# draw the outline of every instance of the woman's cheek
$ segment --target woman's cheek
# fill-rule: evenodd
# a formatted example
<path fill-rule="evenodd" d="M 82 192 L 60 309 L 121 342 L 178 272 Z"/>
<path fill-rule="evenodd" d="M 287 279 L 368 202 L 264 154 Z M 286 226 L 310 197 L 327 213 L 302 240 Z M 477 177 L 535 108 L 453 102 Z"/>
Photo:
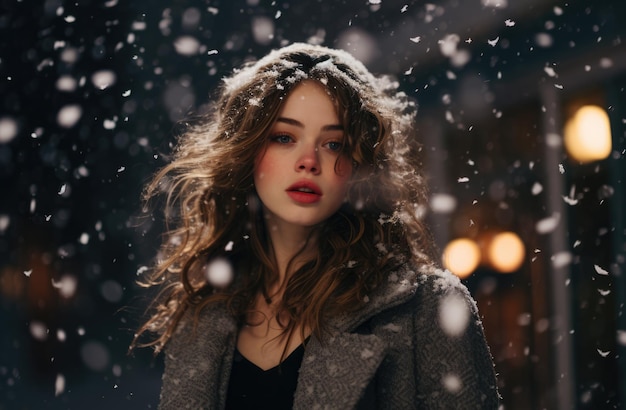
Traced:
<path fill-rule="evenodd" d="M 272 175 L 272 171 L 274 170 L 276 161 L 268 150 L 256 161 L 254 172 L 254 177 L 256 181 L 261 180 L 267 177 Z"/>
<path fill-rule="evenodd" d="M 352 168 L 352 164 L 351 159 L 342 156 L 337 163 L 336 172 L 338 176 L 339 177 L 347 181 L 351 178 L 353 169 Z"/>

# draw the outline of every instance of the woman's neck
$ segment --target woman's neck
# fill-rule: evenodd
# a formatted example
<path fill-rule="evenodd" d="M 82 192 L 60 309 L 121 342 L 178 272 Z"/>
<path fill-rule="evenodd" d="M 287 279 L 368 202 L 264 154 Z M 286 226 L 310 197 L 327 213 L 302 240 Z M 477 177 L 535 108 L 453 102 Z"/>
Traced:
<path fill-rule="evenodd" d="M 317 240 L 312 227 L 305 227 L 286 224 L 275 223 L 271 219 L 267 221 L 267 228 L 272 250 L 276 261 L 279 277 L 277 288 L 281 288 L 290 274 L 296 270 L 306 261 L 315 256 Z"/>

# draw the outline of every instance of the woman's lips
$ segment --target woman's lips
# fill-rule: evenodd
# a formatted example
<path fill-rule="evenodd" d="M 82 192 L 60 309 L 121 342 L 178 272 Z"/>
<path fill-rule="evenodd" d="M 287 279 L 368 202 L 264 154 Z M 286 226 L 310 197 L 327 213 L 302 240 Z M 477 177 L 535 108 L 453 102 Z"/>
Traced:
<path fill-rule="evenodd" d="M 307 181 L 299 181 L 289 187 L 286 191 L 288 196 L 295 201 L 301 203 L 308 204 L 317 202 L 321 199 L 322 193 L 320 188 L 316 184 L 311 181 L 305 180 Z"/>

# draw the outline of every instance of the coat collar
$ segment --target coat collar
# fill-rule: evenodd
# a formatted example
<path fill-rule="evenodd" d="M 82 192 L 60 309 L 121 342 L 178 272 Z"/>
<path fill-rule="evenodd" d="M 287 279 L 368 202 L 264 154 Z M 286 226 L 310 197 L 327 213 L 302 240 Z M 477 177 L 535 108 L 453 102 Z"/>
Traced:
<path fill-rule="evenodd" d="M 352 333 L 339 333 L 322 342 L 316 338 L 312 337 L 306 347 L 299 374 L 297 387 L 294 399 L 294 409 L 331 408 L 355 408 L 359 400 L 385 356 L 387 347 L 385 342 L 377 336 Z"/>
<path fill-rule="evenodd" d="M 408 264 L 403 264 L 399 269 L 390 273 L 386 278 L 386 282 L 377 287 L 371 294 L 365 297 L 365 305 L 355 312 L 347 312 L 331 319 L 329 326 L 339 332 L 346 332 L 351 331 L 369 319 L 382 311 L 398 305 L 408 300 L 416 291 L 418 284 L 418 271 L 413 269 Z"/>
<path fill-rule="evenodd" d="M 387 283 L 380 286 L 368 297 L 362 308 L 355 312 L 345 313 L 330 320 L 331 335 L 327 340 L 321 341 L 313 337 L 307 345 L 300 370 L 294 402 L 294 409 L 327 408 L 355 408 L 386 354 L 387 346 L 385 341 L 373 334 L 352 333 L 357 327 L 382 311 L 405 302 L 414 294 L 417 287 L 417 272 L 405 265 L 387 277 Z"/>
<path fill-rule="evenodd" d="M 293 408 L 354 408 L 384 358 L 387 348 L 386 343 L 374 334 L 351 333 L 360 325 L 381 311 L 405 302 L 416 292 L 418 272 L 405 266 L 388 276 L 386 283 L 378 287 L 367 299 L 363 307 L 357 311 L 340 315 L 329 322 L 330 336 L 322 342 L 313 336 L 307 344 L 300 370 Z M 196 331 L 192 331 L 190 315 L 187 325 L 180 323 L 185 337 L 174 337 L 168 351 L 179 372 L 200 367 L 202 362 L 208 364 L 212 369 L 207 368 L 195 382 L 198 402 L 209 391 L 216 401 L 215 408 L 224 408 L 236 339 L 237 325 L 224 307 L 214 306 L 201 314 Z"/>

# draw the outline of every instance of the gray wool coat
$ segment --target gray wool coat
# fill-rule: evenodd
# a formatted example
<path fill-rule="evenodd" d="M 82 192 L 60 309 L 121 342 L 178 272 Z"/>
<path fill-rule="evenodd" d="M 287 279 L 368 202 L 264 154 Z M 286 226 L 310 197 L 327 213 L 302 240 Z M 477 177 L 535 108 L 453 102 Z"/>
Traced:
<path fill-rule="evenodd" d="M 359 312 L 334 318 L 331 337 L 322 341 L 312 336 L 306 346 L 294 399 L 294 409 L 498 409 L 498 399 L 495 372 L 475 303 L 462 283 L 449 272 L 427 267 L 418 271 L 406 266 L 388 277 L 388 282 L 374 292 Z M 191 315 L 181 323 L 165 350 L 165 368 L 159 408 L 163 410 L 196 409 L 224 409 L 232 361 L 236 343 L 237 324 L 221 306 L 204 310 L 194 333 Z"/>

